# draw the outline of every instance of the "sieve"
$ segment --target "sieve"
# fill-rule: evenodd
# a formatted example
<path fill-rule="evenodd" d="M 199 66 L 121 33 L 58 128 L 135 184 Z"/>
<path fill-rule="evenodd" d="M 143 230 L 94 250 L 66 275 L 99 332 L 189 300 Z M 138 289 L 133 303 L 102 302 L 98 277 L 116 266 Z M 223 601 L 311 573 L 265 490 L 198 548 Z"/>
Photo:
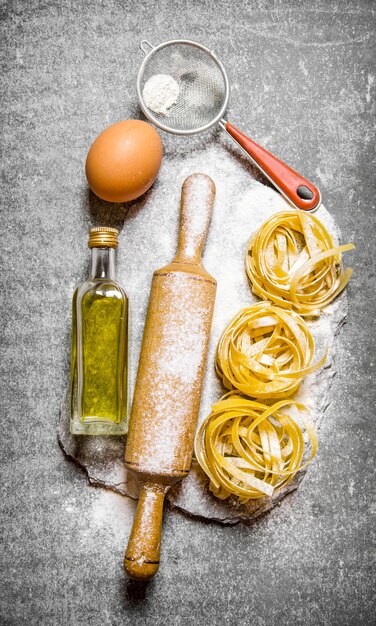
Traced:
<path fill-rule="evenodd" d="M 191 135 L 205 131 L 218 123 L 228 134 L 248 157 L 293 207 L 306 211 L 314 211 L 320 206 L 321 198 L 319 190 L 310 182 L 265 149 L 248 137 L 223 117 L 228 103 L 230 90 L 228 77 L 223 65 L 212 51 L 200 44 L 189 40 L 180 39 L 167 41 L 155 47 L 145 39 L 141 42 L 140 47 L 146 56 L 141 65 L 137 80 L 137 91 L 140 107 L 147 118 L 161 130 L 180 135 Z M 179 85 L 179 94 L 176 103 L 164 114 L 155 113 L 146 104 L 143 97 L 143 90 L 147 81 L 156 74 L 166 74 L 172 76 Z"/>

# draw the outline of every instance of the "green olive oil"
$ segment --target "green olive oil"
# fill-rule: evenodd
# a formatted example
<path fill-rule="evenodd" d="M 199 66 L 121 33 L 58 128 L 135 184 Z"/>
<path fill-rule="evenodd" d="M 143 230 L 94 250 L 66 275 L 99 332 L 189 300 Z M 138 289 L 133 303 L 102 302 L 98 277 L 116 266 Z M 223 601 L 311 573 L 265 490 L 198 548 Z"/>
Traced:
<path fill-rule="evenodd" d="M 124 291 L 115 278 L 115 247 L 117 247 L 117 229 L 100 228 L 91 230 L 89 242 L 92 252 L 91 278 L 76 289 L 73 298 L 72 327 L 71 376 L 71 420 L 70 429 L 72 434 L 101 435 L 118 435 L 127 433 L 128 385 L 128 299 Z"/>

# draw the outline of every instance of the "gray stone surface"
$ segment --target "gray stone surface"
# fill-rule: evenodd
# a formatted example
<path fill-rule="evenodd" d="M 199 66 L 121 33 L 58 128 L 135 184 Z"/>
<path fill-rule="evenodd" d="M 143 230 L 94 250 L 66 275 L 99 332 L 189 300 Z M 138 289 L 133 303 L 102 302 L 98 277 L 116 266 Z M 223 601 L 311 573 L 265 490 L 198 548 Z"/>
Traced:
<path fill-rule="evenodd" d="M 374 95 L 375 15 L 372 1 L 319 1 L 197 2 L 43 2 L 1 2 L 2 194 L 2 424 L 1 451 L 2 477 L 1 624 L 265 624 L 372 624 L 375 611 L 374 584 L 375 543 L 374 396 L 375 358 L 374 313 Z M 137 42 L 144 37 L 156 42 L 179 36 L 195 38 L 217 51 L 228 68 L 232 85 L 229 118 L 303 173 L 315 180 L 346 241 L 356 241 L 359 247 L 353 257 L 354 276 L 349 289 L 349 320 L 337 344 L 337 377 L 332 388 L 332 401 L 322 425 L 320 451 L 299 491 L 285 499 L 277 509 L 251 526 L 222 527 L 190 520 L 175 512 L 167 511 L 164 529 L 163 563 L 158 578 L 145 588 L 127 582 L 122 570 L 122 555 L 130 528 L 133 503 L 117 495 L 88 487 L 79 469 L 65 460 L 56 439 L 60 399 L 67 383 L 71 292 L 73 285 L 87 273 L 86 228 L 103 220 L 120 225 L 127 207 L 114 210 L 87 193 L 83 168 L 85 154 L 93 138 L 109 123 L 138 115 L 134 84 L 141 57 Z M 217 130 L 203 136 L 186 140 L 164 136 L 166 152 L 181 154 L 205 143 L 218 141 Z"/>

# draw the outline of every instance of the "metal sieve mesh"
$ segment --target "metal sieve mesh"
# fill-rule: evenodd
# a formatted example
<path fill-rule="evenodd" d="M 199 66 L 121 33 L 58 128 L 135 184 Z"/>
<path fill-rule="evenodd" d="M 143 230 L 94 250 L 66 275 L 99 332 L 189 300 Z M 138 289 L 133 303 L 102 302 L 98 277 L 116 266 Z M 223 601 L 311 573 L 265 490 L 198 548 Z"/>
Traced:
<path fill-rule="evenodd" d="M 183 40 L 177 40 L 162 44 L 149 52 L 140 69 L 137 85 L 138 95 L 141 107 L 145 115 L 155 124 L 162 129 L 177 134 L 191 134 L 205 130 L 221 119 L 227 105 L 229 90 L 227 77 L 224 69 L 221 64 L 208 49 L 194 42 Z M 176 80 L 179 86 L 179 93 L 177 101 L 168 111 L 166 115 L 156 113 L 147 107 L 143 98 L 143 89 L 149 78 L 157 74 L 168 74 Z"/>

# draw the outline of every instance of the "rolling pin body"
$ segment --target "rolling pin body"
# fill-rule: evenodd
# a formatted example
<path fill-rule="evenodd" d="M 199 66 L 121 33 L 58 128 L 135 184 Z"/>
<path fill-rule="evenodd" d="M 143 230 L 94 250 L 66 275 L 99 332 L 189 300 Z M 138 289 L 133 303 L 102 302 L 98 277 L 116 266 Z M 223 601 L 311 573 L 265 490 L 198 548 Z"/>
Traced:
<path fill-rule="evenodd" d="M 190 469 L 195 429 L 198 415 L 217 283 L 202 266 L 201 255 L 210 222 L 215 193 L 214 181 L 202 174 L 194 174 L 185 180 L 182 190 L 179 239 L 176 257 L 170 264 L 154 272 L 145 326 L 125 454 L 125 467 L 135 473 L 141 484 L 141 494 L 124 562 L 125 569 L 132 578 L 147 579 L 154 575 L 158 568 L 164 495 L 170 486 L 187 475 Z"/>

